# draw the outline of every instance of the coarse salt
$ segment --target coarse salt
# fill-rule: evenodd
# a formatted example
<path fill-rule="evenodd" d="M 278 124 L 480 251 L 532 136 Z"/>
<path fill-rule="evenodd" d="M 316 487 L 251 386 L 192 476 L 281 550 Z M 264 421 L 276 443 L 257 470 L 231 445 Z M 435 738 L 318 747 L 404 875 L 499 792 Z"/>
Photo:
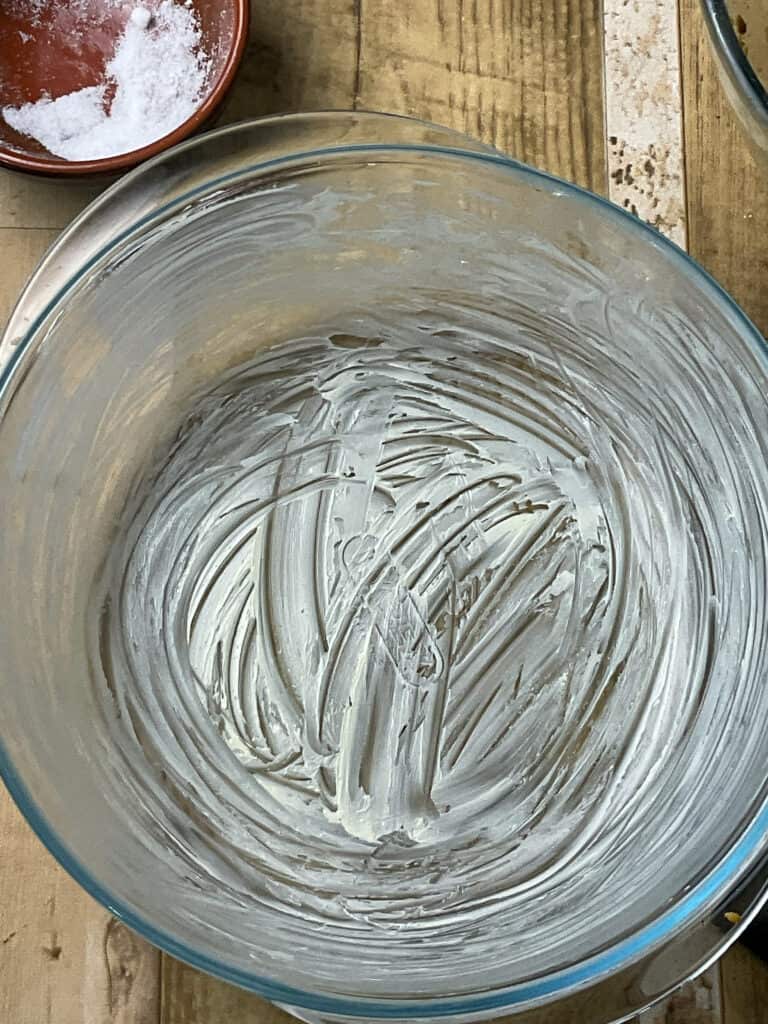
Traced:
<path fill-rule="evenodd" d="M 86 17 L 93 5 L 92 0 L 46 0 L 0 0 L 0 6 L 3 12 L 16 19 L 23 19 L 33 26 L 38 27 L 54 13 L 65 4 L 68 13 L 77 17 Z M 122 6 L 123 0 L 100 0 L 100 6 L 105 7 L 114 7 Z"/>
<path fill-rule="evenodd" d="M 55 98 L 45 96 L 36 102 L 17 107 L 6 107 L 1 111 L 5 121 L 15 130 L 40 142 L 50 153 L 71 161 L 102 159 L 142 148 L 172 132 L 193 115 L 201 101 L 210 71 L 210 60 L 202 50 L 200 26 L 195 12 L 171 0 L 164 0 L 155 8 L 138 6 L 133 9 L 101 83 Z"/>
<path fill-rule="evenodd" d="M 142 29 L 146 29 L 150 24 L 152 17 L 151 13 L 146 7 L 137 7 L 132 11 L 130 19 L 132 23 Z"/>

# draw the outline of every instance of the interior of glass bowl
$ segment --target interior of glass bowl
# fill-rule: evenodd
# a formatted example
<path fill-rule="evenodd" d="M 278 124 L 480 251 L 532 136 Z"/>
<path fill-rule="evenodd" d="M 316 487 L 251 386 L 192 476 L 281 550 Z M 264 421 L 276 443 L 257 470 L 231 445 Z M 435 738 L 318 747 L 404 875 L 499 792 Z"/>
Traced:
<path fill-rule="evenodd" d="M 500 159 L 425 148 L 362 147 L 298 158 L 215 183 L 137 227 L 89 263 L 38 323 L 6 375 L 0 407 L 0 575 L 13 598 L 0 608 L 3 767 L 71 864 L 81 865 L 96 891 L 155 938 L 256 988 L 307 1006 L 320 999 L 418 1002 L 502 992 L 505 1006 L 557 993 L 639 955 L 712 905 L 761 850 L 766 792 L 765 571 L 768 412 L 766 360 L 746 320 L 679 252 L 605 205 Z"/>

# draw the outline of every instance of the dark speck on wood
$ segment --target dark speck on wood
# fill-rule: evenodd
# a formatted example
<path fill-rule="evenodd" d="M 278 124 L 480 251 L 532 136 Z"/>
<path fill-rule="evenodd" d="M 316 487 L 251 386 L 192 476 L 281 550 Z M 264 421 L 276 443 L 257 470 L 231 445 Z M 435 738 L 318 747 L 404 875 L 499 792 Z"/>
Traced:
<path fill-rule="evenodd" d="M 57 961 L 60 959 L 62 951 L 62 946 L 57 943 L 55 936 L 50 947 L 42 947 L 43 952 L 47 958 L 53 961 Z"/>

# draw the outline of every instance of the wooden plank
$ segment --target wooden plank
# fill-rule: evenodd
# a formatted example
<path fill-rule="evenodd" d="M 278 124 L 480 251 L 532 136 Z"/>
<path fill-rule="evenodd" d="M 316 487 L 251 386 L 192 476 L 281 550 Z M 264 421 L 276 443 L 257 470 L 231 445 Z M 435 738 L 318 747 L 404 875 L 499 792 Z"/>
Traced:
<path fill-rule="evenodd" d="M 390 4 L 376 4 L 360 2 L 360 71 L 356 102 L 359 107 L 383 109 L 431 120 L 474 135 L 519 159 L 603 193 L 606 183 L 602 88 L 602 25 L 599 0 L 436 0 Z"/>
<path fill-rule="evenodd" d="M 55 862 L 31 832 L 4 789 L 0 797 L 0 1020 L 9 1024 L 157 1024 L 159 1009 L 159 954 L 96 904 Z"/>
<path fill-rule="evenodd" d="M 14 173 L 3 169 L 0 173 L 0 228 L 29 228 L 62 229 L 105 187 L 106 182 L 60 182 Z M 10 251 L 4 248 L 0 252 L 0 256 L 5 257 Z"/>
<path fill-rule="evenodd" d="M 0 228 L 0 253 L 2 257 L 0 279 L 0 330 L 4 326 L 15 302 L 27 278 L 42 256 L 58 235 L 58 230 L 40 229 Z M 0 171 L 0 189 L 5 176 Z M 0 212 L 4 209 L 0 199 Z"/>
<path fill-rule="evenodd" d="M 661 230 L 681 246 L 686 246 L 686 211 L 677 0 L 604 0 L 606 73 L 606 133 L 608 140 L 609 195 L 612 200 Z"/>
<path fill-rule="evenodd" d="M 768 1019 L 768 967 L 737 943 L 725 956 L 722 963 L 722 983 L 725 1024 L 765 1024 Z"/>
<path fill-rule="evenodd" d="M 254 117 L 300 110 L 351 108 L 355 89 L 358 24 L 354 0 L 330 2 L 326 0 L 253 0 L 250 41 L 234 86 L 227 100 L 221 123 L 227 123 Z"/>
<path fill-rule="evenodd" d="M 731 1024 L 723 1019 L 720 976 L 719 969 L 714 968 L 692 982 L 686 984 L 680 990 L 658 1005 L 637 1017 L 637 1024 Z"/>
<path fill-rule="evenodd" d="M 263 999 L 203 974 L 186 965 L 169 957 L 164 957 L 162 983 L 162 1020 L 163 1024 L 230 1024 L 295 1024 L 296 1019 Z"/>
<path fill-rule="evenodd" d="M 768 192 L 765 167 L 757 166 L 720 85 L 715 64 L 703 26 L 698 0 L 681 0 L 682 20 L 681 45 L 682 53 L 685 138 L 687 175 L 689 249 L 729 292 L 753 319 L 763 334 L 768 334 L 768 245 Z"/>

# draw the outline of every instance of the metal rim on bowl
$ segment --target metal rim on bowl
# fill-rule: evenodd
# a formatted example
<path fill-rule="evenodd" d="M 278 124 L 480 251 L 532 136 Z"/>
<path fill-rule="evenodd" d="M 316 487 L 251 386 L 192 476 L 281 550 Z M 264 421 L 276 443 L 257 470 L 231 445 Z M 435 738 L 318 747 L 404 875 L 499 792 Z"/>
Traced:
<path fill-rule="evenodd" d="M 81 161 L 69 161 L 46 156 L 22 152 L 0 143 L 0 165 L 13 170 L 45 176 L 76 178 L 97 174 L 110 175 L 133 167 L 182 142 L 199 129 L 214 115 L 223 101 L 233 81 L 242 59 L 248 39 L 250 20 L 250 0 L 236 0 L 235 7 L 236 18 L 233 33 L 234 44 L 229 51 L 221 73 L 203 101 L 191 116 L 172 132 L 139 149 L 130 151 L 111 157 Z"/>
<path fill-rule="evenodd" d="M 765 344 L 756 329 L 721 288 L 683 251 L 634 217 L 597 196 L 507 158 L 446 129 L 392 116 L 341 112 L 272 118 L 226 127 L 191 140 L 134 171 L 94 202 L 69 228 L 44 259 L 18 302 L 0 345 L 0 409 L 39 325 L 93 263 L 129 237 L 134 238 L 205 192 L 245 177 L 292 163 L 343 154 L 390 152 L 439 154 L 451 159 L 490 163 L 560 197 L 596 205 L 603 216 L 617 218 L 647 244 L 664 248 L 685 274 L 694 276 L 735 319 L 749 342 L 765 356 Z M 739 936 L 768 896 L 764 867 L 768 842 L 768 807 L 764 807 L 734 847 L 675 906 L 641 930 L 583 962 L 546 977 L 489 992 L 430 1000 L 365 1000 L 298 989 L 214 959 L 161 932 L 132 907 L 114 898 L 61 842 L 18 775 L 0 741 L 0 774 L 38 837 L 80 885 L 123 921 L 161 948 L 199 968 L 283 1004 L 325 1014 L 389 1019 L 479 1015 L 522 1010 L 521 1022 L 537 1024 L 558 997 L 586 1013 L 601 1005 L 614 1021 L 633 1015 L 712 963 Z M 741 911 L 741 921 L 724 932 L 721 912 L 735 907 Z M 376 132 L 396 141 L 385 144 L 366 141 Z M 301 149 L 309 133 L 314 145 Z M 74 274 L 63 268 L 80 267 Z"/>

